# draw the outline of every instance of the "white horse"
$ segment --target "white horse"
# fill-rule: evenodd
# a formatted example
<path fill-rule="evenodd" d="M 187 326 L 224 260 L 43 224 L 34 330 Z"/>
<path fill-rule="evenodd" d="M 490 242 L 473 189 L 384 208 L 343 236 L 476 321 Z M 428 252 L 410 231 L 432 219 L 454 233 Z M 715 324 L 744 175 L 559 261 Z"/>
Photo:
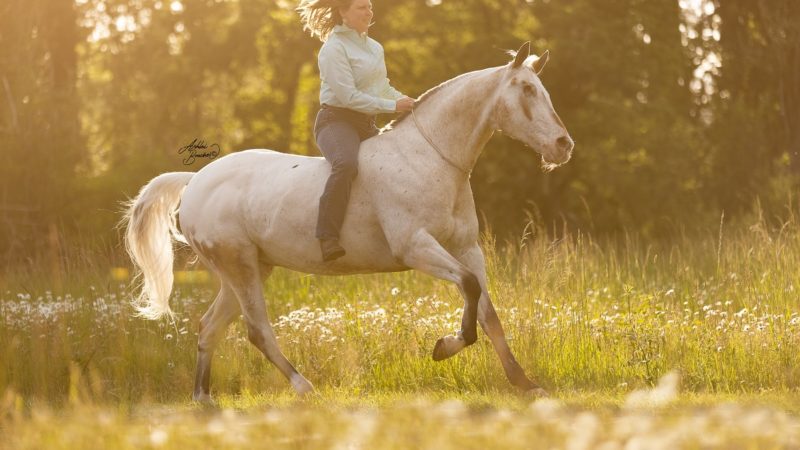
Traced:
<path fill-rule="evenodd" d="M 538 150 L 547 169 L 568 162 L 574 145 L 538 76 L 548 59 L 547 51 L 541 58 L 529 54 L 530 45 L 526 42 L 507 65 L 467 73 L 446 82 L 423 95 L 412 112 L 395 121 L 391 130 L 362 142 L 359 158 L 359 173 L 354 181 L 340 239 L 348 254 L 336 261 L 323 263 L 315 233 L 318 203 L 331 167 L 323 158 L 292 155 L 266 150 L 251 150 L 234 153 L 212 162 L 196 173 L 182 172 L 165 173 L 151 180 L 127 206 L 126 248 L 143 275 L 143 288 L 135 303 L 141 315 L 153 319 L 172 313 L 168 303 L 173 281 L 173 238 L 189 244 L 204 265 L 218 275 L 222 287 L 200 324 L 194 400 L 210 401 L 209 385 L 212 354 L 229 324 L 241 313 L 246 323 L 249 339 L 282 373 L 300 395 L 314 390 L 312 384 L 295 369 L 279 348 L 267 315 L 261 285 L 275 265 L 307 273 L 335 275 L 416 270 L 456 284 L 465 300 L 460 331 L 438 340 L 432 353 L 435 361 L 450 357 L 477 340 L 476 321 L 480 323 L 497 352 L 509 381 L 522 390 L 545 394 L 526 374 L 513 356 L 488 293 L 484 258 L 478 243 L 479 230 L 469 176 L 478 156 L 496 129 Z M 175 227 L 177 214 L 181 231 Z"/>

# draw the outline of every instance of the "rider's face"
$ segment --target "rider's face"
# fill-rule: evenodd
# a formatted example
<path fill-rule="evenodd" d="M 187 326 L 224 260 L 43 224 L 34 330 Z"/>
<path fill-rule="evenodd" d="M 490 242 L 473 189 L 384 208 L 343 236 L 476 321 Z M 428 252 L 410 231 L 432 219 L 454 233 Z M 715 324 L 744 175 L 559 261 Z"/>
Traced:
<path fill-rule="evenodd" d="M 347 10 L 340 10 L 340 11 L 344 24 L 360 33 L 366 33 L 371 23 L 373 16 L 372 5 L 371 0 L 353 0 L 350 6 Z"/>

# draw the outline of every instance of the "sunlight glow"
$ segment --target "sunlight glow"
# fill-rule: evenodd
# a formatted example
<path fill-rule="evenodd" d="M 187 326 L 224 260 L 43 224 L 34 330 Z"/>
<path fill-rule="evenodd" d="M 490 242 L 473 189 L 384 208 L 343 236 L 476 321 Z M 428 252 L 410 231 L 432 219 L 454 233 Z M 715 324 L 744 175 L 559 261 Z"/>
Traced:
<path fill-rule="evenodd" d="M 133 16 L 128 15 L 118 16 L 115 22 L 115 26 L 118 32 L 122 32 L 126 31 L 128 32 L 132 32 L 136 31 L 136 24 Z"/>
<path fill-rule="evenodd" d="M 680 0 L 679 3 L 685 22 L 679 25 L 682 46 L 687 47 L 694 56 L 692 61 L 695 67 L 692 78 L 688 84 L 690 89 L 697 97 L 701 104 L 707 103 L 710 96 L 715 93 L 717 89 L 714 76 L 719 74 L 722 63 L 720 56 L 709 46 L 704 43 L 712 41 L 717 42 L 721 39 L 721 18 L 717 12 L 714 2 L 710 0 Z M 698 43 L 698 38 L 702 43 Z"/>
<path fill-rule="evenodd" d="M 679 5 L 682 10 L 691 12 L 696 16 L 700 15 L 703 9 L 704 0 L 680 0 Z"/>

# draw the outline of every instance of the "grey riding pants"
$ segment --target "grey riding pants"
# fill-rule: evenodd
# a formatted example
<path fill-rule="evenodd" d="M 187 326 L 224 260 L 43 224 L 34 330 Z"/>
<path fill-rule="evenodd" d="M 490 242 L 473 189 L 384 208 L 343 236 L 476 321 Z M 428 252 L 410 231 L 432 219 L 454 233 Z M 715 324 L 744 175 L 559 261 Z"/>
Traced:
<path fill-rule="evenodd" d="M 319 212 L 316 233 L 318 239 L 338 238 L 348 203 L 352 183 L 358 172 L 358 153 L 361 142 L 378 134 L 378 130 L 375 125 L 375 117 L 344 108 L 322 105 L 315 122 L 314 131 L 317 144 L 323 156 L 331 163 L 332 169 L 319 202 Z"/>

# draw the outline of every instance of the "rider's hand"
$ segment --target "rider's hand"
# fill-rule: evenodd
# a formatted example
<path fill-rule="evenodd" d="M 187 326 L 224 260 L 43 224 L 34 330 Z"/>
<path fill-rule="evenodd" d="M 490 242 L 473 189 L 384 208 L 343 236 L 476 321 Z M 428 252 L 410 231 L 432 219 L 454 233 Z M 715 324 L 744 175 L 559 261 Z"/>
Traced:
<path fill-rule="evenodd" d="M 402 112 L 411 111 L 416 100 L 415 99 L 405 96 L 396 101 L 396 112 Z"/>

